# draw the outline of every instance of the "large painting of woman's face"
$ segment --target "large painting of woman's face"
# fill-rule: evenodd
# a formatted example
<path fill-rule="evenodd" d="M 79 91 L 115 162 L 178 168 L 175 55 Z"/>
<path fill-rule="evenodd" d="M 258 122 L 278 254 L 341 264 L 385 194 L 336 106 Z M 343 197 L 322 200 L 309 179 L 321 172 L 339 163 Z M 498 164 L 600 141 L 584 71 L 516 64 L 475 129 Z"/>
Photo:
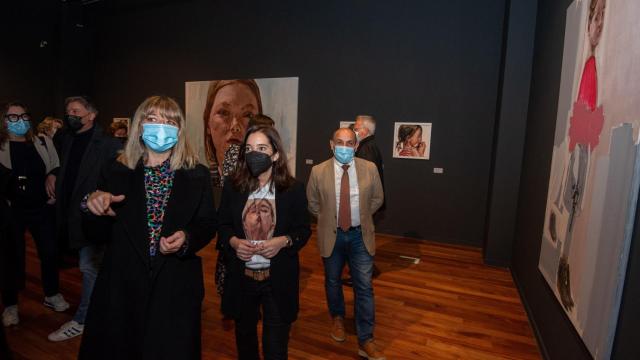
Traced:
<path fill-rule="evenodd" d="M 243 141 L 251 116 L 262 113 L 269 116 L 274 120 L 276 129 L 280 135 L 287 153 L 291 172 L 295 175 L 298 93 L 298 78 L 243 79 L 185 82 L 186 133 L 192 145 L 196 148 L 201 162 L 210 168 L 213 175 L 220 176 L 227 167 L 232 168 L 237 157 L 238 147 Z"/>
<path fill-rule="evenodd" d="M 250 117 L 260 112 L 258 104 L 258 98 L 254 92 L 246 85 L 241 83 L 232 83 L 221 88 L 216 92 L 208 119 L 207 124 L 207 132 L 208 140 L 212 142 L 218 164 L 222 164 L 224 155 L 227 149 L 233 144 L 241 144 L 243 140 L 248 124 Z"/>

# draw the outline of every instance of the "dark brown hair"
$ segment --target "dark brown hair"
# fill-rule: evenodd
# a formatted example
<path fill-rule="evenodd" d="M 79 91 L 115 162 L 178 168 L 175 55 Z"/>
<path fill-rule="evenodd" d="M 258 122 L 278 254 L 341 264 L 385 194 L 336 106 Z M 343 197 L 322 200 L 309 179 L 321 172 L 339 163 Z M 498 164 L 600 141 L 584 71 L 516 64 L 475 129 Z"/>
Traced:
<path fill-rule="evenodd" d="M 400 151 L 405 142 L 419 130 L 422 132 L 422 126 L 418 125 L 400 125 L 397 136 L 398 136 L 396 144 L 396 148 Z"/>
<path fill-rule="evenodd" d="M 9 136 L 6 124 L 5 117 L 10 107 L 21 107 L 25 113 L 29 113 L 28 107 L 24 104 L 18 101 L 13 101 L 7 103 L 2 109 L 0 114 L 0 118 L 2 122 L 0 129 L 0 150 L 8 140 Z M 33 125 L 25 135 L 26 141 L 30 143 L 33 141 Z"/>
<path fill-rule="evenodd" d="M 245 135 L 243 143 L 240 149 L 236 170 L 233 174 L 231 180 L 235 189 L 243 193 L 251 193 L 259 188 L 259 182 L 258 178 L 252 176 L 245 161 L 246 147 L 248 137 L 254 133 L 262 133 L 267 137 L 273 150 L 273 154 L 278 153 L 279 155 L 277 160 L 273 162 L 272 167 L 271 180 L 277 191 L 281 192 L 286 190 L 294 184 L 295 180 L 289 171 L 287 157 L 280 135 L 275 128 L 268 126 L 253 126 L 248 129 Z"/>
<path fill-rule="evenodd" d="M 270 117 L 266 115 L 262 114 L 258 114 L 251 116 L 249 119 L 249 127 L 254 126 L 270 126 L 274 128 L 275 124 L 274 120 Z"/>
<path fill-rule="evenodd" d="M 0 125 L 0 150 L 2 150 L 9 137 L 8 134 L 6 127 L 3 123 L 1 127 Z"/>

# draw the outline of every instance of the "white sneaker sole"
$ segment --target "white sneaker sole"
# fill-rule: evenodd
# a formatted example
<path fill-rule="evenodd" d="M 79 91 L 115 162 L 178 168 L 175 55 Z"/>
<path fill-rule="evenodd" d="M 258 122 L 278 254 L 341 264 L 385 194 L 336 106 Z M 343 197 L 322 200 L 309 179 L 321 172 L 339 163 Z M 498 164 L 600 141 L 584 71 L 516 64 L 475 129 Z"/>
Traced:
<path fill-rule="evenodd" d="M 65 330 L 65 333 L 63 338 L 58 338 L 50 335 L 48 338 L 49 341 L 56 342 L 60 342 L 72 339 L 83 334 L 83 330 L 78 332 L 72 333 L 68 331 L 70 330 Z"/>
<path fill-rule="evenodd" d="M 49 308 L 56 312 L 63 312 L 70 308 L 70 306 L 67 302 L 66 306 L 61 307 L 57 307 L 54 305 L 45 301 L 43 304 L 44 306 Z"/>

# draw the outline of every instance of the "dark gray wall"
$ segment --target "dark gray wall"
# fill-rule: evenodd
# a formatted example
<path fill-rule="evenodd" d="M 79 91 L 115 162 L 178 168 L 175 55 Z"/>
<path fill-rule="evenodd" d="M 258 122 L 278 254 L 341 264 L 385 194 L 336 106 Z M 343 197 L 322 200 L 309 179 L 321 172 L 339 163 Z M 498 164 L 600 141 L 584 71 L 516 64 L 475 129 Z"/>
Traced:
<path fill-rule="evenodd" d="M 614 340 L 612 355 L 612 359 L 640 359 L 640 346 L 638 343 L 638 323 L 640 319 L 640 239 L 640 211 L 636 209 L 635 228 L 630 251 L 629 260 L 623 293 L 618 323 L 618 326 Z"/>
<path fill-rule="evenodd" d="M 61 117 L 64 113 L 64 99 L 69 96 L 82 95 L 92 97 L 93 93 L 94 64 L 99 60 L 95 57 L 96 41 L 96 27 L 92 25 L 92 20 L 86 12 L 86 8 L 78 1 L 60 2 L 58 37 L 57 45 L 59 52 L 55 77 L 55 112 Z"/>
<path fill-rule="evenodd" d="M 537 0 L 517 0 L 508 2 L 505 10 L 507 22 L 504 32 L 502 68 L 495 128 L 493 159 L 491 172 L 488 207 L 486 223 L 486 234 L 483 253 L 485 263 L 501 266 L 510 266 L 515 228 L 524 143 L 531 78 L 536 20 Z"/>
<path fill-rule="evenodd" d="M 303 160 L 309 158 L 318 163 L 329 157 L 328 138 L 341 120 L 349 120 L 359 113 L 373 114 L 379 121 L 377 141 L 384 155 L 387 198 L 386 218 L 378 225 L 378 231 L 432 240 L 481 246 L 483 241 L 502 43 L 502 27 L 505 5 L 503 0 L 484 1 L 482 6 L 472 6 L 465 0 L 440 0 L 436 1 L 332 1 L 314 2 L 292 1 L 268 2 L 245 1 L 223 2 L 203 1 L 171 2 L 142 6 L 94 6 L 95 23 L 85 23 L 85 29 L 97 30 L 94 94 L 105 118 L 132 114 L 136 106 L 148 95 L 163 93 L 184 101 L 184 81 L 253 77 L 300 76 L 298 151 L 298 178 L 306 180 L 311 169 Z M 428 161 L 392 159 L 393 121 L 433 122 L 432 160 Z M 433 166 L 446 169 L 443 175 L 432 174 Z"/>
<path fill-rule="evenodd" d="M 3 29 L 0 33 L 0 42 L 3 48 L 0 58 L 0 104 L 17 100 L 26 104 L 35 119 L 39 122 L 44 116 L 53 114 L 54 103 L 55 73 L 57 62 L 57 31 L 59 23 L 58 15 L 59 7 L 56 2 L 36 1 L 24 1 L 3 5 L 2 18 Z M 41 46 L 41 41 L 47 41 L 46 45 Z"/>
<path fill-rule="evenodd" d="M 512 272 L 540 344 L 545 359 L 591 359 L 590 355 L 556 298 L 538 270 L 538 263 L 546 203 L 546 198 L 554 137 L 561 71 L 566 10 L 572 0 L 539 0 L 531 90 L 525 144 L 525 150 L 521 178 L 515 241 L 513 247 Z M 613 353 L 615 359 L 640 359 L 637 341 L 638 301 L 639 289 L 637 231 L 636 231 L 623 300 Z"/>

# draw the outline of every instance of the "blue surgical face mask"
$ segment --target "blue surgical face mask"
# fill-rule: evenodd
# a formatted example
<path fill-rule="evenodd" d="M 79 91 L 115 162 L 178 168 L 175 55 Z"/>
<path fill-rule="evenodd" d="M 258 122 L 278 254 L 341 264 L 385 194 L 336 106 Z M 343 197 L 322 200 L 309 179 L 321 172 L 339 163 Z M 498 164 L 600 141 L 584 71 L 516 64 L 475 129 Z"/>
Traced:
<path fill-rule="evenodd" d="M 179 130 L 177 127 L 171 125 L 161 124 L 143 124 L 143 130 L 142 139 L 146 146 L 154 152 L 161 153 L 169 150 L 177 143 Z"/>
<path fill-rule="evenodd" d="M 30 121 L 20 120 L 19 120 L 15 122 L 7 122 L 7 130 L 11 133 L 17 136 L 24 136 L 29 130 L 31 128 Z"/>
<path fill-rule="evenodd" d="M 351 162 L 354 156 L 355 150 L 354 148 L 345 146 L 335 146 L 334 149 L 334 154 L 337 161 L 343 164 L 347 164 Z"/>

